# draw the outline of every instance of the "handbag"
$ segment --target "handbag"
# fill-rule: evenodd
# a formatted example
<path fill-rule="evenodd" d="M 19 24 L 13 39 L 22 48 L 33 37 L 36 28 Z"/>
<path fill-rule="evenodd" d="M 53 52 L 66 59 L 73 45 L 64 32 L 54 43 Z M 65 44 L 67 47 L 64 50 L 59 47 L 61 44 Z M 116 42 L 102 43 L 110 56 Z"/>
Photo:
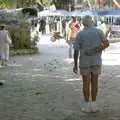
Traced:
<path fill-rule="evenodd" d="M 102 50 L 103 50 L 109 47 L 109 41 L 107 39 L 103 41 L 100 46 Z"/>
<path fill-rule="evenodd" d="M 99 47 L 94 48 L 95 52 L 98 52 L 96 53 L 101 52 L 104 50 L 109 47 L 109 41 L 107 39 L 105 40 L 101 43 Z"/>
<path fill-rule="evenodd" d="M 101 46 L 95 47 L 92 49 L 85 52 L 85 55 L 92 56 L 90 55 L 94 55 L 101 52 L 107 48 L 109 47 L 109 41 L 107 39 L 103 41 L 100 45 Z"/>

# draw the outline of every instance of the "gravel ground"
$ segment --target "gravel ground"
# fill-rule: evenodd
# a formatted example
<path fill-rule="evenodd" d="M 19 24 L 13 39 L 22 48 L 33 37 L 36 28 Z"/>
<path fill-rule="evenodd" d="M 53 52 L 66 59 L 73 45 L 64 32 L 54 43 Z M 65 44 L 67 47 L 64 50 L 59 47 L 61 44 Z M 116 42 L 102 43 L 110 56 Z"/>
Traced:
<path fill-rule="evenodd" d="M 11 60 L 11 65 L 4 69 L 0 69 L 0 80 L 6 80 L 6 84 L 0 87 L 0 120 L 88 120 L 86 119 L 93 120 L 120 120 L 120 113 L 119 115 L 120 107 L 120 69 L 120 65 L 103 65 L 102 73 L 99 79 L 99 93 L 98 97 L 97 102 L 101 110 L 97 113 L 85 113 L 81 112 L 81 108 L 83 100 L 82 91 L 82 81 L 80 76 L 72 74 L 72 68 L 73 60 L 67 58 L 67 53 L 68 47 L 53 47 L 49 46 L 46 54 L 42 52 L 38 55 L 30 56 L 19 56 L 11 57 L 10 62 Z"/>

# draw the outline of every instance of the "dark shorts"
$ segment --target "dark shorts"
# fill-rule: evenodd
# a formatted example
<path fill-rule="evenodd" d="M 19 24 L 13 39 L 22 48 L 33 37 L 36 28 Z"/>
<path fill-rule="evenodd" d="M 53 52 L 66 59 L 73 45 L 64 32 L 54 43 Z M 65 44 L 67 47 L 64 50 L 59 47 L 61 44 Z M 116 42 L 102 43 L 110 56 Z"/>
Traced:
<path fill-rule="evenodd" d="M 101 65 L 92 65 L 88 67 L 81 67 L 80 65 L 80 73 L 81 75 L 85 75 L 91 72 L 93 72 L 97 74 L 101 74 Z"/>

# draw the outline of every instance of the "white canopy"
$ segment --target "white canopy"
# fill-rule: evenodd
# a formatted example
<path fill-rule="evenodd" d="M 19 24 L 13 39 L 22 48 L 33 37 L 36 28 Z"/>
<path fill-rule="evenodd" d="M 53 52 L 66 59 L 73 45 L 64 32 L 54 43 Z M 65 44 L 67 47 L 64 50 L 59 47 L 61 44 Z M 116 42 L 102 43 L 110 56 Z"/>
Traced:
<path fill-rule="evenodd" d="M 70 12 L 69 12 L 65 10 L 53 10 L 55 11 L 49 10 L 44 10 L 40 12 L 39 11 L 38 16 L 69 16 Z"/>

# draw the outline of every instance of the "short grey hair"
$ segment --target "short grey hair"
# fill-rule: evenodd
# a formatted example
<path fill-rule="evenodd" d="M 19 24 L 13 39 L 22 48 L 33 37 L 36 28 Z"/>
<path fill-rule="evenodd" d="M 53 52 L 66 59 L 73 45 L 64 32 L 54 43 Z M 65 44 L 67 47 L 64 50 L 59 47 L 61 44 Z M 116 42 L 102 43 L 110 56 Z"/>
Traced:
<path fill-rule="evenodd" d="M 82 23 L 85 27 L 89 27 L 93 25 L 92 17 L 90 16 L 84 16 L 82 19 Z"/>

